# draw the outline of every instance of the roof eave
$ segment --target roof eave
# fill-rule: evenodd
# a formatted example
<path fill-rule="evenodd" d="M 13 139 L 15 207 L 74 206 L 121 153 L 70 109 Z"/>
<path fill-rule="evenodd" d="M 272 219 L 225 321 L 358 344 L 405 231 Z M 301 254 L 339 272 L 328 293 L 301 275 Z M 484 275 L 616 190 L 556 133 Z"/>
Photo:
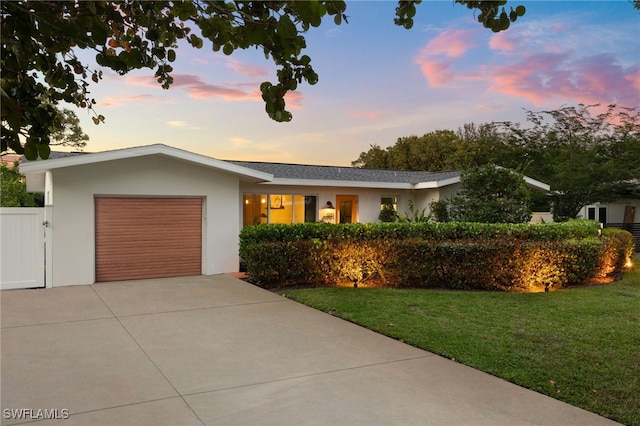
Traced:
<path fill-rule="evenodd" d="M 415 189 L 435 189 L 455 184 L 460 182 L 460 176 L 455 176 L 450 178 L 440 180 L 420 182 L 415 184 Z"/>
<path fill-rule="evenodd" d="M 546 192 L 550 192 L 550 185 L 544 183 L 535 179 L 529 178 L 531 177 L 524 176 L 525 183 L 534 189 Z"/>
<path fill-rule="evenodd" d="M 351 187 L 360 188 L 383 189 L 414 189 L 414 185 L 410 183 L 392 182 L 380 182 L 358 181 L 323 180 L 319 179 L 303 179 L 281 178 L 274 178 L 272 181 L 260 183 L 263 185 L 296 186 L 310 186 L 333 187 Z"/>
<path fill-rule="evenodd" d="M 162 155 L 238 175 L 258 182 L 269 181 L 273 179 L 273 175 L 245 167 L 182 150 L 159 144 L 101 152 L 54 159 L 26 162 L 21 163 L 21 172 L 26 175 L 41 174 L 55 169 L 124 159 L 155 155 Z"/>

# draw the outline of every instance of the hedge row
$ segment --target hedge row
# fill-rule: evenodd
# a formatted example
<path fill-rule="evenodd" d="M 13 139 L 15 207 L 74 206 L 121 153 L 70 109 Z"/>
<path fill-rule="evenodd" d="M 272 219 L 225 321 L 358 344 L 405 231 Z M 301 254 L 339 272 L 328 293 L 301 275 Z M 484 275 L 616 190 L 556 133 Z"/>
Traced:
<path fill-rule="evenodd" d="M 595 223 L 595 236 L 588 236 L 594 230 L 592 222 L 583 221 L 587 226 L 574 224 L 516 225 L 492 225 L 498 229 L 490 232 L 485 224 L 462 224 L 446 227 L 448 239 L 409 237 L 417 229 L 438 229 L 411 224 L 395 225 L 392 229 L 411 228 L 397 232 L 405 238 L 388 238 L 388 226 L 306 224 L 302 226 L 284 226 L 264 225 L 243 228 L 240 254 L 249 277 L 256 283 L 265 287 L 280 287 L 300 284 L 323 285 L 350 285 L 497 290 L 530 290 L 579 284 L 590 278 L 621 273 L 630 242 L 623 230 L 607 231 L 602 238 L 597 238 L 598 228 Z M 487 238 L 450 238 L 470 233 L 499 236 Z M 375 239 L 372 229 L 383 230 Z M 539 238 L 525 239 L 522 235 L 533 235 Z M 366 233 L 367 238 L 356 238 L 358 234 Z M 328 238 L 325 231 L 332 232 Z"/>
<path fill-rule="evenodd" d="M 353 240 L 404 239 L 418 238 L 428 240 L 440 240 L 507 238 L 540 241 L 547 241 L 563 239 L 595 237 L 599 234 L 599 223 L 592 221 L 578 220 L 561 223 L 524 224 L 497 224 L 452 222 L 372 223 L 360 224 L 362 223 L 344 224 L 304 223 L 289 225 L 282 225 L 276 224 L 244 227 L 241 233 L 241 245 L 251 243 L 316 239 L 326 240 L 330 239 Z"/>
<path fill-rule="evenodd" d="M 628 263 L 633 257 L 635 250 L 635 243 L 632 234 L 625 230 L 610 228 L 606 228 L 602 230 L 602 238 L 605 243 L 605 247 L 601 253 L 600 266 L 598 273 L 599 277 L 608 276 L 619 276 L 625 269 Z"/>

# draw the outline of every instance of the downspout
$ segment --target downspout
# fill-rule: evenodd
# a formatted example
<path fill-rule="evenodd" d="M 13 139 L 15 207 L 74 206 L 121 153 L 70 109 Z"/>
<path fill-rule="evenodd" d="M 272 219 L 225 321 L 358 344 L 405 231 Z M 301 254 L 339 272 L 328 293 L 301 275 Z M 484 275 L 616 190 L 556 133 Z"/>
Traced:
<path fill-rule="evenodd" d="M 44 205 L 44 219 L 45 249 L 45 288 L 53 288 L 52 269 L 52 257 L 53 229 L 52 225 L 53 217 L 53 177 L 51 171 L 46 171 L 45 176 Z"/>

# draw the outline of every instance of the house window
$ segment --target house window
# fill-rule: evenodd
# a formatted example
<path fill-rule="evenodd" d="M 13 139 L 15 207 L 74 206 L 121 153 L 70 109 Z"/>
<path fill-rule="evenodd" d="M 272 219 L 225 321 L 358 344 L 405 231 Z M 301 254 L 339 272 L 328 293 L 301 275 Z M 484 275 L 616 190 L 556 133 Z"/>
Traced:
<path fill-rule="evenodd" d="M 587 209 L 587 219 L 597 221 L 603 224 L 607 224 L 607 207 L 601 206 L 595 207 L 597 206 L 588 206 Z"/>
<path fill-rule="evenodd" d="M 258 225 L 264 223 L 268 223 L 268 206 L 267 202 L 268 196 L 267 194 L 245 194 L 243 197 L 243 226 L 254 225 Z"/>
<path fill-rule="evenodd" d="M 393 210 L 397 212 L 398 205 L 397 198 L 398 197 L 392 196 L 383 196 L 382 198 L 381 196 L 380 210 L 384 210 L 383 209 L 386 205 L 390 205 L 393 206 Z"/>
<path fill-rule="evenodd" d="M 243 199 L 244 206 L 243 213 L 243 226 L 271 223 L 286 224 L 309 222 L 315 222 L 317 215 L 317 197 L 313 195 L 273 194 L 244 194 Z"/>
<path fill-rule="evenodd" d="M 605 207 L 599 207 L 598 210 L 598 219 L 600 223 L 605 224 L 607 223 L 607 208 Z"/>

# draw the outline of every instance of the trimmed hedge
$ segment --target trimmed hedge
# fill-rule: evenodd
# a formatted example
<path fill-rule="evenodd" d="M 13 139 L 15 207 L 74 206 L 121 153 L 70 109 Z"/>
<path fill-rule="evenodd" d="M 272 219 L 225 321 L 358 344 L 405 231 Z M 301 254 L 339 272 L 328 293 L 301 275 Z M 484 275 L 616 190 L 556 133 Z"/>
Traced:
<path fill-rule="evenodd" d="M 449 222 L 443 223 L 435 222 L 356 223 L 346 224 L 306 223 L 288 225 L 274 224 L 244 227 L 241 232 L 241 248 L 245 244 L 265 242 L 303 240 L 312 239 L 373 240 L 392 238 L 397 239 L 419 238 L 429 240 L 483 239 L 496 238 L 510 238 L 541 241 L 576 238 L 597 237 L 600 230 L 598 222 L 582 220 L 576 220 L 562 223 L 524 224 L 496 224 Z"/>
<path fill-rule="evenodd" d="M 567 223 L 535 224 L 419 223 L 345 224 L 261 225 L 243 228 L 240 240 L 240 255 L 250 279 L 263 287 L 281 287 L 289 285 L 352 285 L 493 290 L 529 290 L 580 284 L 590 278 L 620 272 L 626 259 L 619 251 L 628 247 L 628 240 L 617 232 L 607 232 L 604 237 L 598 239 L 599 225 L 590 221 L 575 221 Z M 605 271 L 603 258 L 613 258 L 614 269 Z"/>
<path fill-rule="evenodd" d="M 619 276 L 625 270 L 627 262 L 632 259 L 635 251 L 635 243 L 632 234 L 625 230 L 613 228 L 606 228 L 602 230 L 602 238 L 606 244 L 601 255 L 600 263 L 598 272 L 598 276 L 602 277 L 609 276 Z"/>

